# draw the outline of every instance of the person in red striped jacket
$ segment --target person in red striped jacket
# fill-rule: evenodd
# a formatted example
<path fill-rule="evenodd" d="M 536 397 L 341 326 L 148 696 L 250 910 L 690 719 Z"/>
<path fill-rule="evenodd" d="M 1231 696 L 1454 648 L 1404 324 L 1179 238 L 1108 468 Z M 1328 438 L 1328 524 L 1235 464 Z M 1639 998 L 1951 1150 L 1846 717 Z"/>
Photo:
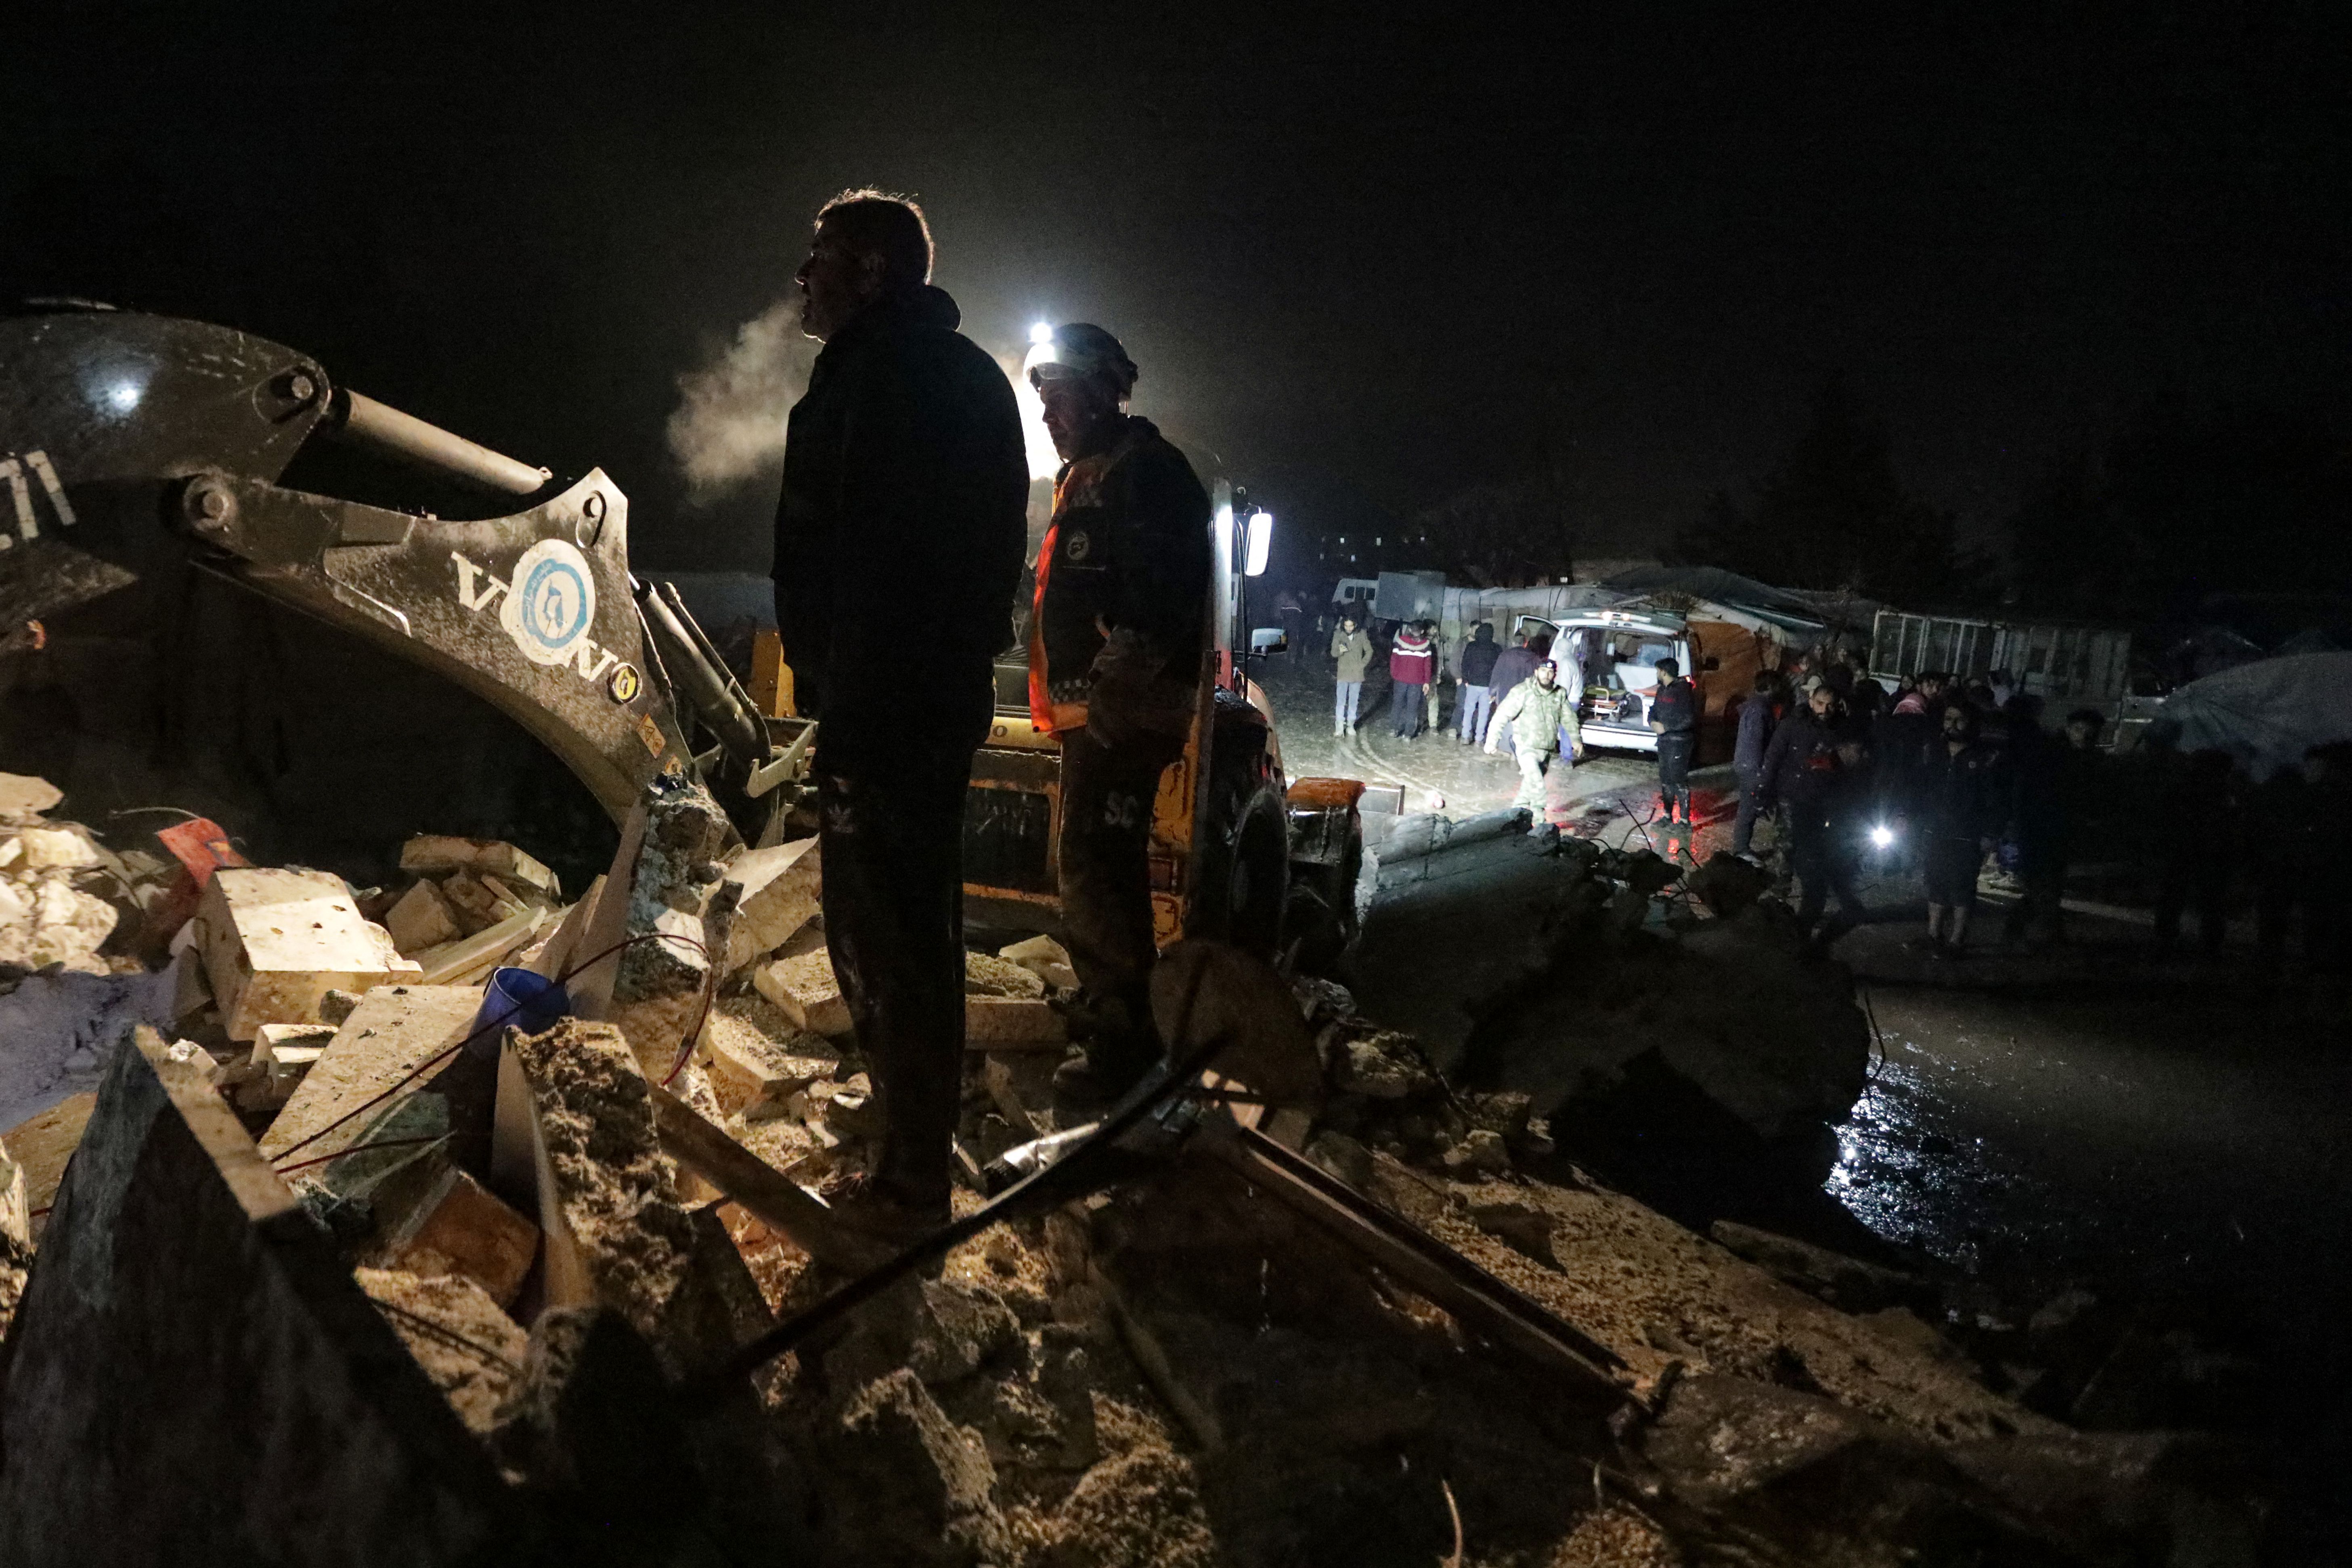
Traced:
<path fill-rule="evenodd" d="M 1401 626 L 1392 643 L 1390 658 L 1391 684 L 1391 715 L 1395 737 L 1409 741 L 1417 738 L 1423 727 L 1424 693 L 1435 672 L 1435 650 L 1427 622 L 1407 622 Z"/>

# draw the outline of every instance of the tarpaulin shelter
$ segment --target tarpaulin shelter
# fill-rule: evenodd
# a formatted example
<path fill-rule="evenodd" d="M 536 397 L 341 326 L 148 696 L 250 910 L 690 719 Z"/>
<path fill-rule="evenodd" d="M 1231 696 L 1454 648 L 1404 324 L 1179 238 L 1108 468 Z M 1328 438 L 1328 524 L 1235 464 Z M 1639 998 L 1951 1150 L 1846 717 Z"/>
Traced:
<path fill-rule="evenodd" d="M 2263 659 L 2238 666 L 2181 686 L 2166 697 L 2151 728 L 2153 735 L 2168 735 L 2180 752 L 2217 749 L 2232 754 L 2259 780 L 2298 763 L 2310 746 L 2352 740 L 2352 652 L 2326 652 Z"/>

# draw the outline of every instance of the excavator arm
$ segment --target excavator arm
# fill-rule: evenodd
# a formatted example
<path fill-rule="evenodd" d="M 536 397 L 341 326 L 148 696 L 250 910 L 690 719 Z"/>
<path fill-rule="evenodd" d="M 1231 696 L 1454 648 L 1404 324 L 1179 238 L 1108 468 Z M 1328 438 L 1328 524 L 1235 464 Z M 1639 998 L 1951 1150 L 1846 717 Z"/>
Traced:
<path fill-rule="evenodd" d="M 626 497 L 599 470 L 560 488 L 548 474 L 339 386 L 307 355 L 239 331 L 190 321 L 77 307 L 0 318 L 0 601 L 15 618 L 128 584 L 178 556 L 432 669 L 499 708 L 545 743 L 617 819 L 658 776 L 703 775 L 730 805 L 748 840 L 767 837 L 804 779 L 814 725 L 761 717 L 669 586 L 638 583 L 629 572 Z M 278 483 L 296 454 L 313 439 L 366 447 L 530 505 L 487 521 L 451 521 L 288 489 Z"/>

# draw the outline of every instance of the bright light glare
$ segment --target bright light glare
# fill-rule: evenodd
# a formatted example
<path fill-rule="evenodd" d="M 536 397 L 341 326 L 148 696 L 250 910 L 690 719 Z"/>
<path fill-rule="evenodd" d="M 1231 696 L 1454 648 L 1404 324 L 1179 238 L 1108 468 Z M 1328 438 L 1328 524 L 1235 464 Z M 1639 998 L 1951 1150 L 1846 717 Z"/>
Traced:
<path fill-rule="evenodd" d="M 1263 574 L 1268 563 L 1274 522 L 1273 513 L 1262 508 L 1254 511 L 1248 519 L 1244 559 L 1244 574 L 1253 577 Z"/>
<path fill-rule="evenodd" d="M 106 391 L 106 400 L 117 412 L 127 413 L 138 406 L 144 390 L 137 382 L 126 379 L 115 383 Z"/>
<path fill-rule="evenodd" d="M 1030 330 L 1030 340 L 1033 344 L 1042 344 L 1050 342 L 1053 337 L 1054 329 L 1048 322 L 1040 321 L 1034 324 Z"/>
<path fill-rule="evenodd" d="M 1883 826 L 1877 826 L 1871 830 L 1871 839 L 1874 846 L 1884 848 L 1893 843 L 1895 836 L 1889 827 Z"/>

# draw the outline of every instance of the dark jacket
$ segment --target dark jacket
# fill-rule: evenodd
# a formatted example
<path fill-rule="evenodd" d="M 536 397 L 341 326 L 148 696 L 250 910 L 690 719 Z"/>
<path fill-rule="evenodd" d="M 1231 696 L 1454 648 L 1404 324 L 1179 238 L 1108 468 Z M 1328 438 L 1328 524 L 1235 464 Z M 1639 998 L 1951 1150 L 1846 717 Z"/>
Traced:
<path fill-rule="evenodd" d="M 1808 708 L 1795 710 L 1778 726 L 1768 746 L 1759 786 L 1764 805 L 1786 800 L 1793 809 L 1808 810 L 1845 793 L 1855 781 L 1856 769 L 1839 756 L 1837 748 L 1858 739 L 1846 726 L 1822 721 Z"/>
<path fill-rule="evenodd" d="M 1697 696 L 1694 686 L 1687 679 L 1677 677 L 1657 687 L 1650 710 L 1650 721 L 1661 726 L 1661 736 L 1693 736 L 1697 727 Z"/>
<path fill-rule="evenodd" d="M 1103 452 L 1066 463 L 1056 481 L 1049 557 L 1041 550 L 1039 601 L 1032 645 L 1033 709 L 1042 694 L 1055 730 L 1083 726 L 1098 675 L 1106 627 L 1144 666 L 1136 678 L 1189 690 L 1196 685 L 1205 633 L 1211 563 L 1210 501 L 1188 460 L 1149 420 L 1129 416 L 1118 436 Z"/>
<path fill-rule="evenodd" d="M 1024 437 L 1011 384 L 994 360 L 955 331 L 961 313 L 946 292 L 928 287 L 875 301 L 835 331 L 815 360 L 807 391 L 790 414 L 773 563 L 778 622 L 800 709 L 823 720 L 822 750 L 836 764 L 854 754 L 882 759 L 919 735 L 984 737 L 992 701 L 992 658 L 1012 642 L 1012 606 L 1024 557 L 1028 476 Z M 919 679 L 924 698 L 910 701 L 910 679 Z"/>
<path fill-rule="evenodd" d="M 1525 647 L 1515 646 L 1501 651 L 1488 673 L 1487 686 L 1498 701 L 1521 682 L 1530 678 L 1540 661 Z"/>
<path fill-rule="evenodd" d="M 1475 637 L 1462 649 L 1458 662 L 1459 679 L 1464 686 L 1475 688 L 1489 687 L 1492 674 L 1504 649 L 1490 637 Z"/>
<path fill-rule="evenodd" d="M 1998 836 L 2008 821 L 2011 786 L 2000 754 L 1974 740 L 1954 754 L 1948 741 L 1939 739 L 1927 749 L 1920 781 L 1919 802 L 1922 831 L 1927 837 L 1974 840 Z"/>
<path fill-rule="evenodd" d="M 1733 762 L 1736 768 L 1751 773 L 1761 768 L 1769 743 L 1775 728 L 1773 706 L 1769 695 L 1753 693 L 1742 703 L 1739 713 Z"/>

